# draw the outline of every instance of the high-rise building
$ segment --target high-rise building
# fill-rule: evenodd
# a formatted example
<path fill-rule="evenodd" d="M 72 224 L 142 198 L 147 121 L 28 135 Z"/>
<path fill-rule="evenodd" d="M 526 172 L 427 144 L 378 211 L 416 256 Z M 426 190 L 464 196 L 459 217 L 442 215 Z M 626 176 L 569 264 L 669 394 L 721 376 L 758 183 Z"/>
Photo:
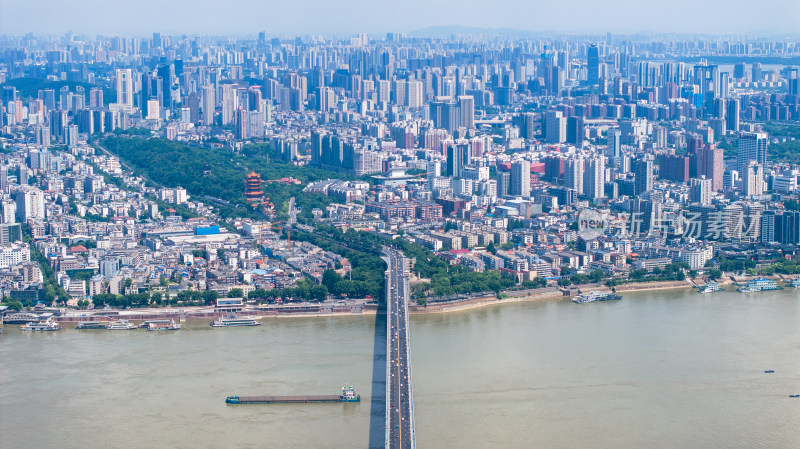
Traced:
<path fill-rule="evenodd" d="M 407 82 L 406 89 L 406 105 L 410 108 L 419 108 L 423 106 L 424 102 L 423 89 L 423 85 L 421 81 L 416 81 L 412 80 Z"/>
<path fill-rule="evenodd" d="M 519 160 L 512 163 L 511 170 L 509 195 L 528 197 L 530 196 L 530 162 L 526 160 Z"/>
<path fill-rule="evenodd" d="M 768 135 L 765 133 L 742 133 L 739 138 L 738 142 L 737 165 L 737 169 L 742 175 L 745 168 L 750 161 L 754 161 L 758 164 L 765 164 L 767 159 Z"/>
<path fill-rule="evenodd" d="M 69 146 L 77 146 L 79 141 L 79 130 L 78 125 L 70 125 L 65 128 L 65 134 L 64 143 Z"/>
<path fill-rule="evenodd" d="M 577 195 L 584 195 L 584 160 L 580 157 L 576 158 L 571 158 L 566 160 L 564 166 L 564 186 L 575 191 Z"/>
<path fill-rule="evenodd" d="M 6 165 L 1 165 L 0 168 L 0 191 L 5 192 L 8 188 L 9 184 L 8 177 L 8 166 Z"/>
<path fill-rule="evenodd" d="M 103 92 L 102 88 L 91 88 L 89 94 L 89 107 L 93 109 L 98 109 L 104 107 L 104 103 Z"/>
<path fill-rule="evenodd" d="M 39 219 L 45 219 L 45 205 L 44 194 L 41 190 L 31 187 L 23 187 L 16 191 L 15 197 L 17 217 L 19 221 L 24 223 L 28 218 Z"/>
<path fill-rule="evenodd" d="M 690 184 L 690 195 L 689 200 L 694 203 L 698 203 L 704 206 L 707 206 L 711 204 L 712 186 L 712 181 L 704 176 L 700 178 L 692 178 Z"/>
<path fill-rule="evenodd" d="M 215 90 L 213 85 L 207 85 L 202 88 L 203 99 L 202 99 L 203 125 L 209 126 L 214 123 L 215 101 Z"/>
<path fill-rule="evenodd" d="M 745 196 L 749 197 L 761 195 L 764 193 L 764 178 L 763 165 L 757 163 L 751 160 L 744 168 L 744 171 L 741 172 L 742 178 L 742 190 Z"/>
<path fill-rule="evenodd" d="M 221 87 L 221 123 L 223 126 L 229 124 L 233 121 L 233 117 L 235 105 L 235 97 L 233 87 L 231 84 L 223 84 Z"/>
<path fill-rule="evenodd" d="M 776 214 L 774 217 L 774 231 L 773 233 L 774 241 L 784 244 L 796 244 L 800 243 L 800 211 L 787 211 L 780 214 Z"/>
<path fill-rule="evenodd" d="M 474 97 L 469 95 L 458 96 L 459 113 L 460 115 L 459 125 L 462 127 L 465 127 L 469 129 L 474 128 L 474 114 L 475 104 Z"/>
<path fill-rule="evenodd" d="M 511 174 L 506 171 L 499 171 L 497 174 L 497 195 L 502 197 L 503 196 L 509 195 L 510 189 L 510 184 Z"/>
<path fill-rule="evenodd" d="M 591 158 L 586 161 L 586 167 L 584 175 L 584 183 L 583 187 L 585 196 L 593 200 L 599 199 L 605 197 L 605 157 L 598 155 Z"/>
<path fill-rule="evenodd" d="M 572 116 L 567 119 L 566 142 L 579 147 L 582 146 L 585 136 L 585 126 L 583 117 L 576 116 Z"/>
<path fill-rule="evenodd" d="M 621 143 L 621 130 L 616 128 L 612 129 L 609 129 L 607 133 L 607 146 L 606 155 L 611 158 L 617 158 L 622 156 Z"/>
<path fill-rule="evenodd" d="M 161 84 L 161 90 L 162 96 L 160 97 L 161 103 L 161 107 L 171 112 L 174 108 L 172 96 L 172 86 L 175 79 L 175 68 L 174 64 L 162 64 L 157 67 L 157 75 Z"/>
<path fill-rule="evenodd" d="M 686 156 L 670 155 L 661 155 L 659 163 L 659 178 L 679 182 L 688 182 L 690 178 L 690 158 Z"/>
<path fill-rule="evenodd" d="M 643 193 L 651 191 L 653 188 L 653 160 L 649 159 L 636 159 L 633 164 L 633 170 L 635 178 L 635 194 L 639 195 Z"/>
<path fill-rule="evenodd" d="M 549 143 L 562 143 L 566 141 L 566 120 L 561 111 L 547 111 L 545 117 L 545 140 Z"/>
<path fill-rule="evenodd" d="M 535 136 L 536 122 L 537 122 L 535 114 L 530 112 L 522 112 L 519 116 L 515 117 L 519 131 L 519 137 L 526 139 L 533 139 Z"/>
<path fill-rule="evenodd" d="M 599 50 L 596 44 L 592 44 L 588 47 L 587 58 L 587 83 L 590 85 L 599 85 Z"/>
<path fill-rule="evenodd" d="M 739 132 L 740 128 L 740 103 L 739 99 L 729 99 L 727 102 L 727 110 L 725 115 L 726 125 L 726 130 L 733 132 Z"/>
<path fill-rule="evenodd" d="M 712 181 L 712 191 L 719 191 L 723 189 L 724 185 L 724 150 L 710 145 L 706 145 L 698 147 L 693 157 L 697 177 L 704 176 Z"/>
<path fill-rule="evenodd" d="M 240 107 L 236 111 L 234 115 L 234 138 L 240 140 L 244 140 L 249 138 L 248 111 Z"/>

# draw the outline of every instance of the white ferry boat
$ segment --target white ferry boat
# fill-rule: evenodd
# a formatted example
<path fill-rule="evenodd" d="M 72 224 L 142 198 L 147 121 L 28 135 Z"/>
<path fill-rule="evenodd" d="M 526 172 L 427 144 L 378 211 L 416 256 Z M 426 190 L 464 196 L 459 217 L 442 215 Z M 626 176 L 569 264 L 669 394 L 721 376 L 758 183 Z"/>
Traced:
<path fill-rule="evenodd" d="M 721 284 L 714 282 L 709 282 L 704 285 L 700 287 L 699 288 L 698 292 L 702 294 L 717 292 L 725 290 L 719 285 Z"/>
<path fill-rule="evenodd" d="M 110 323 L 106 326 L 106 329 L 111 330 L 128 330 L 137 328 L 135 324 L 131 323 L 127 320 L 120 319 L 114 322 Z"/>
<path fill-rule="evenodd" d="M 56 331 L 61 329 L 61 325 L 53 320 L 46 320 L 48 321 L 31 322 L 24 325 L 20 326 L 20 330 L 27 331 Z"/>
<path fill-rule="evenodd" d="M 171 320 L 152 320 L 148 322 L 147 329 L 149 331 L 156 331 L 177 330 L 181 328 L 181 325 L 170 319 Z"/>
<path fill-rule="evenodd" d="M 606 292 L 590 291 L 590 292 L 579 295 L 572 299 L 573 302 L 579 304 L 597 301 L 603 301 L 618 300 L 622 298 L 622 297 L 611 292 Z"/>
<path fill-rule="evenodd" d="M 82 330 L 107 329 L 109 323 L 105 321 L 83 321 L 78 323 L 75 329 Z"/>
<path fill-rule="evenodd" d="M 777 290 L 781 289 L 774 280 L 769 279 L 759 278 L 748 281 L 744 287 L 739 288 L 739 292 L 746 293 L 766 291 L 773 290 Z"/>
<path fill-rule="evenodd" d="M 800 277 L 798 277 L 793 279 L 787 284 L 790 286 L 796 288 L 800 287 Z"/>
<path fill-rule="evenodd" d="M 246 326 L 257 326 L 263 324 L 251 317 L 237 317 L 234 315 L 224 317 L 220 317 L 214 320 L 211 324 L 212 327 L 223 327 Z"/>

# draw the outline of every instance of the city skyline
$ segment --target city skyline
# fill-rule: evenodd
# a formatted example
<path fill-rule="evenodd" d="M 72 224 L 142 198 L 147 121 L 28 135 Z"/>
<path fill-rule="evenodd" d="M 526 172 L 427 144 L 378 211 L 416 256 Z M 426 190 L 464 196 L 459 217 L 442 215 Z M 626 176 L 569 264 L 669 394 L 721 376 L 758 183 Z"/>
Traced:
<path fill-rule="evenodd" d="M 340 5 L 315 0 L 303 4 L 302 10 L 289 3 L 231 0 L 222 8 L 197 7 L 197 2 L 180 1 L 168 3 L 146 0 L 120 14 L 122 3 L 91 0 L 75 4 L 49 0 L 22 2 L 0 0 L 0 30 L 5 35 L 82 33 L 91 34 L 147 35 L 152 32 L 171 33 L 242 35 L 266 30 L 269 35 L 343 35 L 357 33 L 379 34 L 390 32 L 420 34 L 461 32 L 495 34 L 566 33 L 574 34 L 611 33 L 635 34 L 642 33 L 673 33 L 731 35 L 797 35 L 794 19 L 800 15 L 800 3 L 787 0 L 767 0 L 758 9 L 743 0 L 694 2 L 678 0 L 659 10 L 656 22 L 651 4 L 626 0 L 600 3 L 582 0 L 571 5 L 568 21 L 560 4 L 549 2 L 507 1 L 502 8 L 485 8 L 477 1 L 460 2 L 458 10 L 443 1 L 413 1 L 393 10 L 375 8 L 372 3 L 360 0 L 343 9 Z M 302 15 L 305 10 L 317 11 L 313 16 Z M 42 17 L 41 10 L 51 13 Z M 35 16 L 38 20 L 24 20 Z"/>

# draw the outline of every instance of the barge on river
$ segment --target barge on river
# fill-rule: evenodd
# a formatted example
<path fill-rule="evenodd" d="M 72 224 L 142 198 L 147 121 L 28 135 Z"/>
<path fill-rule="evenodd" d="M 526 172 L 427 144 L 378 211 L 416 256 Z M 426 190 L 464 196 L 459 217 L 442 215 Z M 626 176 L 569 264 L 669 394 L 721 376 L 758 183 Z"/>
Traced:
<path fill-rule="evenodd" d="M 360 402 L 360 396 L 353 387 L 348 386 L 342 388 L 342 395 L 321 395 L 299 396 L 228 396 L 225 403 L 232 404 L 261 404 L 284 403 L 332 403 L 355 402 Z"/>

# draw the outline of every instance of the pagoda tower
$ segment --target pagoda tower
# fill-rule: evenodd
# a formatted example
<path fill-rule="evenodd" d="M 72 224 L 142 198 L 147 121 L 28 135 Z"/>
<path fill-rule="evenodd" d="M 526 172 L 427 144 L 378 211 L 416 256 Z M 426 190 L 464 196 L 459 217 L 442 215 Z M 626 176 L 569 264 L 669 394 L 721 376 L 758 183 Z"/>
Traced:
<path fill-rule="evenodd" d="M 262 189 L 263 180 L 261 179 L 260 175 L 253 171 L 245 176 L 245 190 L 244 194 L 246 202 L 250 204 L 255 203 L 261 203 L 264 199 L 264 193 Z"/>

